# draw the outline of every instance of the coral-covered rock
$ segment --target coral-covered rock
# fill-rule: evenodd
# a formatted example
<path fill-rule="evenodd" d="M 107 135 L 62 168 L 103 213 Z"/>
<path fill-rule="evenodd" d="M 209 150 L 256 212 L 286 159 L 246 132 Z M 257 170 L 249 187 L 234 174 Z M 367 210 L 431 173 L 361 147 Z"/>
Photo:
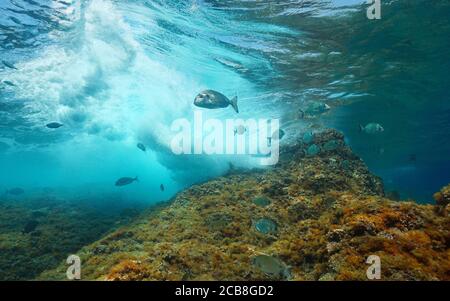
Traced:
<path fill-rule="evenodd" d="M 440 214 L 446 214 L 446 208 L 449 203 L 450 203 L 450 184 L 445 187 L 444 187 L 438 192 L 434 194 L 434 198 L 436 202 L 436 211 Z"/>
<path fill-rule="evenodd" d="M 279 164 L 269 169 L 239 173 L 235 170 L 226 176 L 192 187 L 178 194 L 167 206 L 142 217 L 129 227 L 115 232 L 99 242 L 86 247 L 79 252 L 83 263 L 83 276 L 88 279 L 141 280 L 262 280 L 279 279 L 302 280 L 366 280 L 367 258 L 372 255 L 380 256 L 383 280 L 450 280 L 450 221 L 448 216 L 436 215 L 431 205 L 392 201 L 383 197 L 383 185 L 379 178 L 370 174 L 366 166 L 344 143 L 343 136 L 334 130 L 314 135 L 311 142 L 320 146 L 321 150 L 316 156 L 305 156 L 304 149 L 309 145 L 301 141 L 282 147 Z M 42 274 L 41 279 L 65 278 L 65 264 L 56 269 Z M 438 196 L 439 205 L 443 205 L 447 199 L 446 190 Z"/>

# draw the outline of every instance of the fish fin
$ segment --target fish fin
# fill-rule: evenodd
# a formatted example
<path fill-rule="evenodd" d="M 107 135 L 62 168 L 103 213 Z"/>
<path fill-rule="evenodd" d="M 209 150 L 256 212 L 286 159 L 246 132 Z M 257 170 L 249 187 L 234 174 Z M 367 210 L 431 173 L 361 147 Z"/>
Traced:
<path fill-rule="evenodd" d="M 237 113 L 239 113 L 238 105 L 237 104 L 238 98 L 236 95 L 234 98 L 230 100 L 230 103 L 233 108 L 236 112 Z"/>
<path fill-rule="evenodd" d="M 360 132 L 363 132 L 364 130 L 364 126 L 360 124 L 359 127 Z"/>

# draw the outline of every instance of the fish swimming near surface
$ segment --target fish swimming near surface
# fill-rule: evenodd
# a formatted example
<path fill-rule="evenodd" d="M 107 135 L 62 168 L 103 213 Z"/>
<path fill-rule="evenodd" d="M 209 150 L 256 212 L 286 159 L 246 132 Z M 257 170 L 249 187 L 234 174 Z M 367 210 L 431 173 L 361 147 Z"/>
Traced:
<path fill-rule="evenodd" d="M 160 189 L 163 193 L 165 189 L 165 188 L 163 184 L 160 185 Z"/>
<path fill-rule="evenodd" d="M 53 122 L 48 124 L 45 126 L 52 129 L 56 129 L 63 126 L 63 124 L 57 122 Z"/>
<path fill-rule="evenodd" d="M 16 195 L 20 195 L 24 193 L 25 191 L 21 188 L 14 188 L 6 191 L 7 194 Z"/>
<path fill-rule="evenodd" d="M 146 152 L 146 148 L 144 144 L 140 143 L 138 143 L 137 146 L 139 149 L 145 152 Z"/>
<path fill-rule="evenodd" d="M 384 128 L 378 123 L 370 123 L 365 126 L 361 125 L 359 126 L 360 128 L 360 132 L 363 132 L 369 134 L 374 134 L 384 132 Z"/>
<path fill-rule="evenodd" d="M 16 85 L 10 81 L 5 80 L 4 82 L 3 80 L 3 83 L 9 86 L 15 87 Z"/>
<path fill-rule="evenodd" d="M 133 178 L 129 177 L 122 177 L 116 181 L 115 186 L 125 186 L 130 184 L 134 182 L 134 181 L 138 181 L 138 177 Z"/>
<path fill-rule="evenodd" d="M 237 102 L 238 100 L 237 96 L 230 100 L 225 96 L 219 92 L 212 90 L 205 90 L 200 93 L 195 97 L 194 104 L 195 106 L 203 108 L 212 109 L 225 108 L 231 105 L 236 112 L 239 113 Z"/>
<path fill-rule="evenodd" d="M 2 60 L 3 65 L 11 69 L 13 69 L 17 70 L 17 69 L 12 63 Z"/>

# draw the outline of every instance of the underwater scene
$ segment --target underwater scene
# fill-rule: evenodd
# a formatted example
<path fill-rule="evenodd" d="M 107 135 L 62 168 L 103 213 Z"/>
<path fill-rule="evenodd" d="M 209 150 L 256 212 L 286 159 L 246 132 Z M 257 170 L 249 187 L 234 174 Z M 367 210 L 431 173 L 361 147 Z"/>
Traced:
<path fill-rule="evenodd" d="M 450 91 L 450 0 L 15 0 L 0 0 L 0 281 L 39 280 L 174 280 L 231 281 L 450 280 Z"/>

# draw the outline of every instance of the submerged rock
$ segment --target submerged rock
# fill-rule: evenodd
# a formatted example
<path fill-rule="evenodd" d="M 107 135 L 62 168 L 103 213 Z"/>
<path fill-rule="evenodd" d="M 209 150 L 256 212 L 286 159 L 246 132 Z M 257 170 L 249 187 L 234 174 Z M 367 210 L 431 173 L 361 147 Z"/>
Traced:
<path fill-rule="evenodd" d="M 314 135 L 314 145 L 335 145 L 334 139 L 339 146 L 331 151 L 322 151 L 315 156 L 305 157 L 305 144 L 303 139 L 281 146 L 279 163 L 269 169 L 240 171 L 191 187 L 177 194 L 172 201 L 149 213 L 143 213 L 130 225 L 117 230 L 101 241 L 83 248 L 80 254 L 83 264 L 83 279 L 123 280 L 259 280 L 268 278 L 272 280 L 367 280 L 367 257 L 373 253 L 381 257 L 383 280 L 448 280 L 450 223 L 449 216 L 441 211 L 448 203 L 448 187 L 436 195 L 437 206 L 394 201 L 384 197 L 383 184 L 379 178 L 371 174 L 365 164 L 345 145 L 343 135 L 336 131 L 328 130 Z M 41 275 L 41 279 L 65 279 L 67 266 L 63 261 L 60 266 Z M 275 220 L 282 224 L 281 232 Z"/>

